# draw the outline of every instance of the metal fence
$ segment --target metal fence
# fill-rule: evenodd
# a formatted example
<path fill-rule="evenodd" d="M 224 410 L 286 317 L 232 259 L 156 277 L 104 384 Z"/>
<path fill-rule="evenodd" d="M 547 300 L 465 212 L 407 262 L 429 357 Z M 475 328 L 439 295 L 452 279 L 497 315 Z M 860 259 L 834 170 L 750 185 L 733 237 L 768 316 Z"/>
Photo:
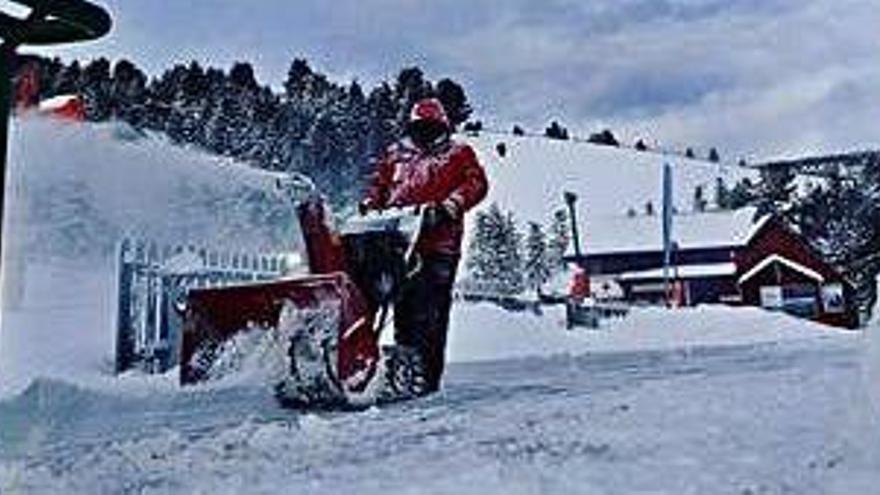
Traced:
<path fill-rule="evenodd" d="M 277 279 L 299 267 L 299 257 L 294 253 L 279 253 L 271 254 L 216 251 L 189 245 L 162 245 L 152 242 L 128 239 L 119 244 L 117 256 L 117 301 L 115 367 L 117 374 L 135 368 L 150 373 L 164 372 L 177 364 L 182 323 L 182 312 L 188 290 L 195 288 L 210 288 Z"/>

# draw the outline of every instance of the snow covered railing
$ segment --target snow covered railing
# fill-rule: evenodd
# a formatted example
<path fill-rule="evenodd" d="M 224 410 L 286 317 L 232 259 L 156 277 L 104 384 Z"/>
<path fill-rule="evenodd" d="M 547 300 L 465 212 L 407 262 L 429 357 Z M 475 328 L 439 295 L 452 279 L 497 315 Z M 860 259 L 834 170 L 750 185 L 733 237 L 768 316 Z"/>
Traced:
<path fill-rule="evenodd" d="M 126 239 L 118 246 L 117 261 L 117 288 L 115 369 L 117 373 L 136 368 L 153 373 L 162 372 L 178 364 L 179 340 L 182 322 L 181 314 L 188 290 L 196 288 L 210 288 L 277 279 L 299 266 L 300 258 L 294 253 L 267 254 L 257 253 L 227 252 L 181 245 L 163 245 L 153 242 Z"/>

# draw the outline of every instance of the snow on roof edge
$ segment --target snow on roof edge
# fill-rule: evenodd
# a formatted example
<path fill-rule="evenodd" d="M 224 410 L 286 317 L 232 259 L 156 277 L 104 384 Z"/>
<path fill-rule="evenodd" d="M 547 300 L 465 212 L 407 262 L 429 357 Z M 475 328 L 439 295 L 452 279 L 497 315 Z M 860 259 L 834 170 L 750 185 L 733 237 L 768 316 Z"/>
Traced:
<path fill-rule="evenodd" d="M 738 280 L 739 285 L 758 274 L 771 264 L 775 262 L 779 262 L 800 273 L 821 283 L 825 281 L 825 277 L 813 270 L 803 265 L 778 254 L 772 254 L 764 259 L 744 274 Z"/>
<path fill-rule="evenodd" d="M 732 262 L 724 262 L 722 263 L 714 263 L 672 266 L 669 271 L 672 277 L 678 279 L 720 276 L 728 276 L 736 274 L 736 265 Z M 654 279 L 664 278 L 663 268 L 655 268 L 646 270 L 627 272 L 620 275 L 620 280 Z"/>

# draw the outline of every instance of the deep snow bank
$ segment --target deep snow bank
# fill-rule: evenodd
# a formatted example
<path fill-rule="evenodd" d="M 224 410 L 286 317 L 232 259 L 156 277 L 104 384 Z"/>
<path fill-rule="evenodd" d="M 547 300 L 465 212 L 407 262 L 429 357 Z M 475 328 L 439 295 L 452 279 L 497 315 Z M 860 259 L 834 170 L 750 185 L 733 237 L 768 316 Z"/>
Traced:
<path fill-rule="evenodd" d="M 557 354 L 579 354 L 599 352 L 623 352 L 673 350 L 706 347 L 764 344 L 787 341 L 850 341 L 858 337 L 859 333 L 839 330 L 779 313 L 773 313 L 755 308 L 734 308 L 722 306 L 704 306 L 693 308 L 670 310 L 659 308 L 635 308 L 626 318 L 605 321 L 601 329 L 593 330 L 579 328 L 569 331 L 565 329 L 563 308 L 550 308 L 541 317 L 529 312 L 511 313 L 488 303 L 456 305 L 453 311 L 449 349 L 449 361 L 464 362 L 547 356 Z"/>

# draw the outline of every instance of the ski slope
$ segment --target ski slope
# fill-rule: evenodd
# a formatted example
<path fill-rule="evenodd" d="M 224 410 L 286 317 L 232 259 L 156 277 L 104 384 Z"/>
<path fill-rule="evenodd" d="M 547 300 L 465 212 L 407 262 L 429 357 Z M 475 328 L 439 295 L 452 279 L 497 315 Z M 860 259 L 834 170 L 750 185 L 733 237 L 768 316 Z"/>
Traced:
<path fill-rule="evenodd" d="M 756 179 L 755 171 L 724 163 L 716 163 L 581 142 L 555 140 L 537 137 L 482 134 L 477 137 L 466 138 L 475 149 L 490 178 L 490 189 L 486 204 L 497 203 L 504 209 L 512 211 L 518 220 L 546 224 L 554 211 L 565 207 L 563 193 L 570 190 L 578 195 L 577 210 L 579 225 L 588 247 L 594 235 L 613 239 L 615 233 L 627 219 L 627 212 L 631 209 L 640 215 L 644 214 L 646 203 L 651 202 L 658 213 L 662 204 L 662 169 L 665 162 L 673 168 L 673 204 L 681 215 L 693 214 L 694 191 L 699 185 L 703 190 L 703 196 L 711 206 L 714 199 L 717 178 L 722 178 L 729 188 L 745 177 Z M 495 148 L 500 143 L 505 143 L 506 153 L 503 158 Z"/>

